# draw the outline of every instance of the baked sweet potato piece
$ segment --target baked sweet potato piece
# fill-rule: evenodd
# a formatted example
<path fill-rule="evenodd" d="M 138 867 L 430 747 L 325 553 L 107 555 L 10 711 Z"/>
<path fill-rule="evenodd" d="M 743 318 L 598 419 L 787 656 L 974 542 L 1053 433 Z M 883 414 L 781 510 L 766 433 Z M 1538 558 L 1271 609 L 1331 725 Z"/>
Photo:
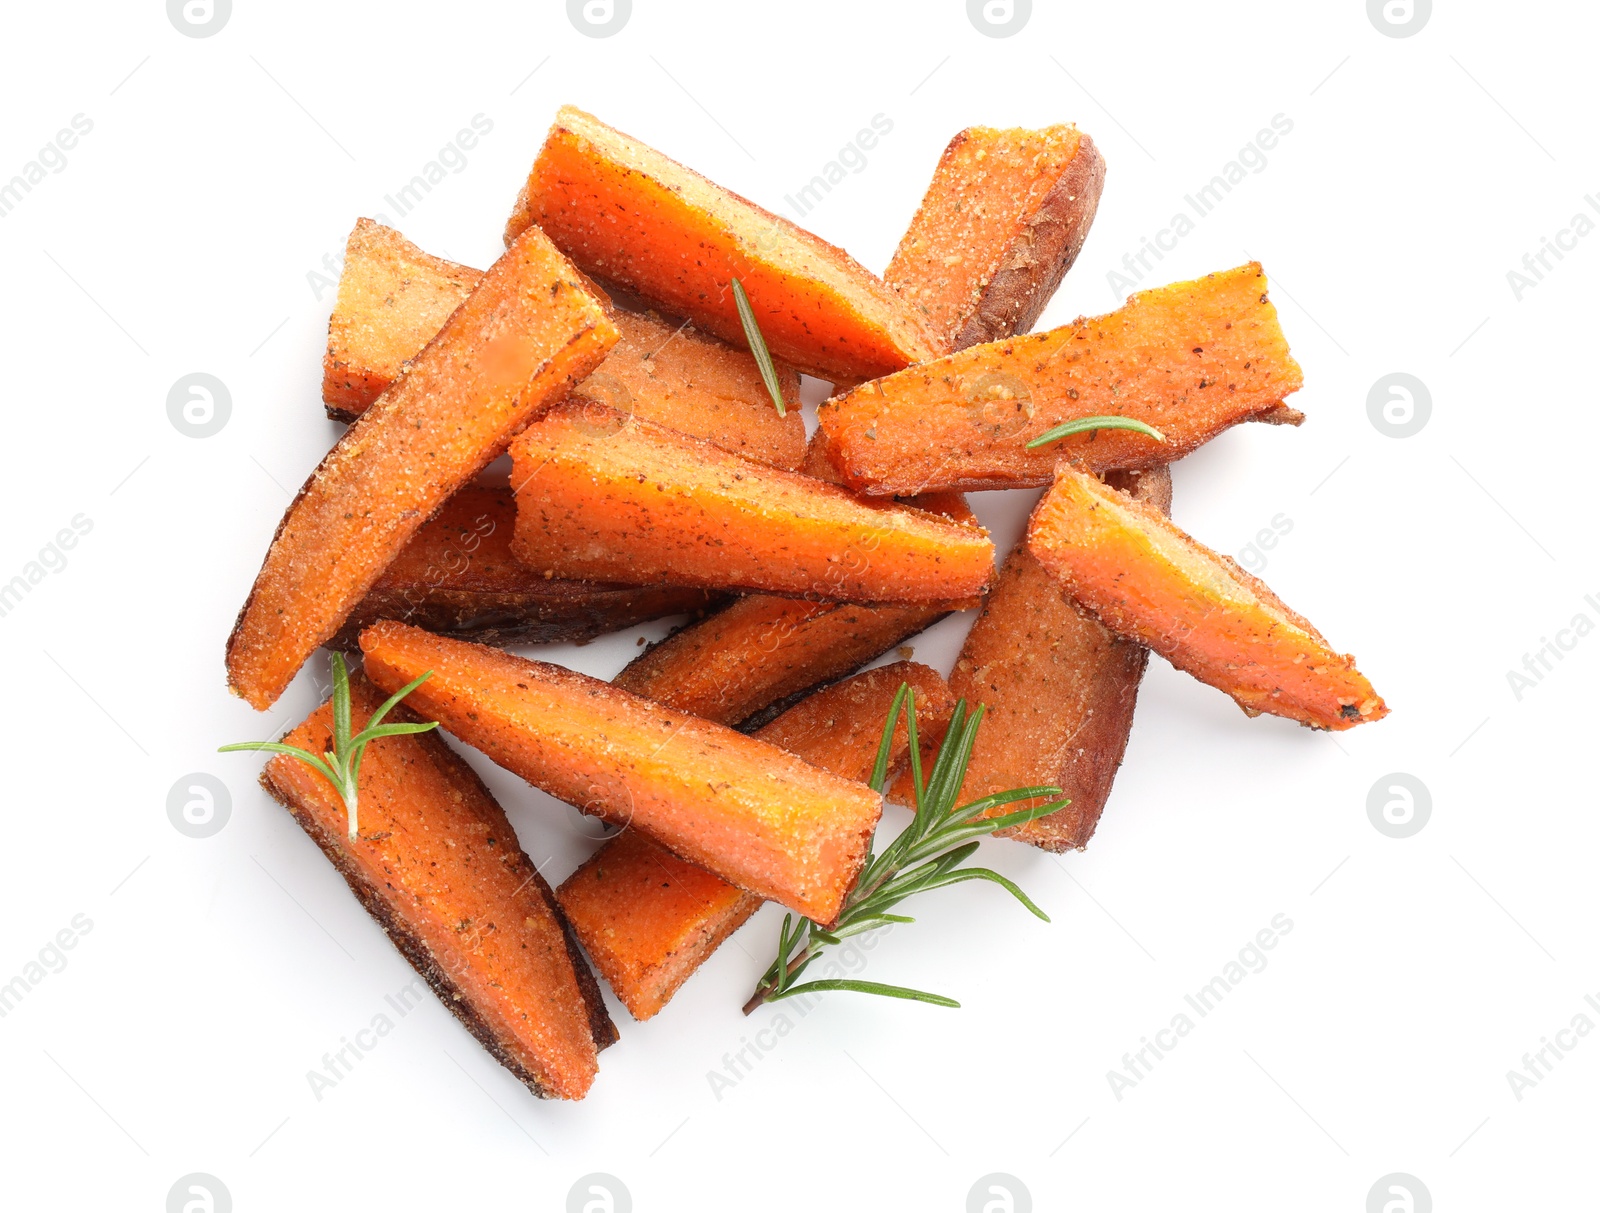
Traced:
<path fill-rule="evenodd" d="M 919 739 L 936 747 L 942 742 L 957 701 L 944 677 L 926 665 L 910 661 L 899 661 L 854 674 L 804 698 L 752 734 L 779 746 L 817 766 L 849 779 L 865 782 L 871 777 L 890 707 L 902 683 L 908 685 L 914 694 Z M 896 728 L 887 770 L 891 772 L 909 756 L 908 733 L 903 717 Z"/>
<path fill-rule="evenodd" d="M 287 808 L 345 878 L 352 891 L 443 1003 L 496 1059 L 539 1096 L 581 1099 L 597 1074 L 596 1052 L 618 1039 L 593 976 L 581 957 L 550 889 L 521 849 L 505 813 L 469 766 L 434 733 L 381 737 L 368 745 L 360 770 L 361 833 L 354 841 L 347 837 L 345 804 L 325 777 L 291 756 L 276 755 L 266 764 L 261 784 Z M 332 748 L 333 706 L 327 701 L 284 740 L 317 754 Z M 384 699 L 359 673 L 350 682 L 353 732 L 359 732 Z M 401 705 L 389 719 L 415 720 Z"/>
<path fill-rule="evenodd" d="M 312 651 L 329 639 L 425 521 L 500 453 L 525 424 L 597 366 L 618 335 L 598 302 L 578 282 L 574 270 L 539 231 L 530 229 L 495 263 L 424 351 L 320 463 L 288 508 L 227 644 L 229 687 L 261 711 L 272 705 Z"/>
<path fill-rule="evenodd" d="M 1196 542 L 1151 505 L 1138 501 L 1065 463 L 1029 521 L 1027 547 L 1072 597 L 1117 635 L 1147 645 L 1178 668 L 1232 696 L 1248 714 L 1272 713 L 1318 728 L 1341 730 L 1384 717 L 1388 710 L 1350 656 L 1337 654 L 1308 620 L 1292 611 L 1264 584 L 1231 561 Z"/>
<path fill-rule="evenodd" d="M 1093 472 L 1143 468 L 1173 461 L 1237 423 L 1254 420 L 1298 422 L 1300 414 L 1280 408 L 1284 397 L 1301 387 L 1301 371 L 1288 349 L 1259 264 L 1252 264 L 1136 294 L 1119 311 L 1056 329 L 980 345 L 859 387 L 818 408 L 823 449 L 848 486 L 876 495 L 1048 485 L 1057 461 L 1067 460 Z M 1124 415 L 1163 431 L 1165 443 L 1130 430 L 1099 430 L 1069 437 L 1029 451 L 1026 444 L 1066 421 L 1101 415 Z"/>
<path fill-rule="evenodd" d="M 615 306 L 609 313 L 621 336 L 600 367 L 575 386 L 571 395 L 631 412 L 764 463 L 794 471 L 802 459 L 806 433 L 799 409 L 799 375 L 781 362 L 775 368 L 789 412 L 779 417 L 750 352 L 651 313 Z M 329 417 L 350 422 L 367 408 L 435 334 L 480 278 L 480 271 L 428 255 L 392 229 L 361 218 L 351 234 L 329 329 L 323 395 Z"/>
<path fill-rule="evenodd" d="M 680 630 L 636 658 L 617 675 L 612 684 L 636 694 L 719 723 L 736 726 L 773 705 L 788 702 L 814 688 L 848 674 L 943 617 L 945 610 L 920 606 L 880 607 L 818 602 L 751 594 Z"/>
<path fill-rule="evenodd" d="M 799 398 L 799 374 L 783 363 L 774 363 L 787 411 L 780 417 L 751 354 L 699 330 L 688 322 L 672 323 L 651 312 L 637 313 L 616 309 L 612 315 L 623 337 L 604 364 L 575 388 L 574 397 L 594 401 L 659 424 L 761 463 L 791 471 L 800 468 L 807 438 Z"/>
<path fill-rule="evenodd" d="M 866 786 L 818 770 L 778 748 L 717 724 L 665 707 L 579 673 L 385 621 L 362 633 L 367 676 L 392 693 L 431 669 L 432 676 L 408 696 L 408 705 L 549 794 L 616 824 L 630 824 L 678 854 L 749 890 L 820 922 L 831 922 L 860 870 L 881 809 L 881 797 Z"/>
<path fill-rule="evenodd" d="M 628 286 L 669 313 L 690 317 L 701 327 L 739 346 L 746 343 L 729 283 L 738 277 L 751 299 L 765 342 L 773 355 L 822 378 L 872 378 L 933 356 L 936 343 L 919 317 L 876 277 L 843 252 L 790 222 L 723 188 L 575 107 L 561 108 L 505 227 L 508 242 L 531 224 L 538 225 L 587 273 Z"/>
<path fill-rule="evenodd" d="M 1071 801 L 1066 808 L 1002 834 L 1054 852 L 1084 847 L 1099 821 L 1129 737 L 1138 689 L 1149 655 L 1143 645 L 1119 638 L 1062 594 L 1060 583 L 1031 555 L 1024 538 L 1010 554 L 955 663 L 950 683 L 953 694 L 987 710 L 969 764 L 960 800 L 969 802 L 1017 787 L 1058 786 Z M 1164 513 L 1170 513 L 1171 475 L 1165 466 L 1144 474 L 1111 473 L 1107 479 Z"/>
<path fill-rule="evenodd" d="M 764 900 L 680 859 L 634 829 L 609 840 L 559 888 L 557 895 L 578 937 L 605 979 L 636 1020 L 645 1020 L 659 1012 L 682 984 Z M 919 734 L 941 738 L 955 705 L 943 678 L 924 665 L 896 663 L 849 678 L 805 699 L 755 734 L 818 767 L 848 779 L 865 780 L 871 775 L 890 706 L 903 681 L 916 691 Z M 891 764 L 905 759 L 908 735 L 902 719 L 891 752 Z"/>
<path fill-rule="evenodd" d="M 1095 216 L 1105 176 L 1105 162 L 1089 136 L 1066 124 L 1036 130 L 975 127 L 960 132 L 946 147 L 922 202 L 885 273 L 885 282 L 926 317 L 946 353 L 1030 330 L 1081 249 Z"/>
<path fill-rule="evenodd" d="M 360 631 L 381 619 L 396 619 L 443 634 L 499 645 L 530 643 L 581 642 L 647 621 L 678 614 L 701 615 L 718 600 L 704 590 L 673 587 L 637 587 L 548 579 L 520 564 L 510 552 L 516 506 L 509 485 L 471 484 L 460 490 L 418 531 L 355 608 L 328 645 L 350 651 L 357 648 Z"/>
<path fill-rule="evenodd" d="M 964 495 L 954 491 L 939 491 L 895 497 L 902 503 L 925 511 L 942 514 L 953 521 L 972 526 L 981 526 Z M 843 485 L 843 479 L 828 458 L 822 434 L 818 431 L 809 439 L 801 470 L 803 474 L 827 483 Z"/>
<path fill-rule="evenodd" d="M 330 322 L 324 365 L 323 398 L 329 417 L 348 422 L 364 411 L 400 376 L 406 362 L 427 346 L 483 275 L 478 270 L 427 254 L 396 231 L 366 218 L 359 218 L 350 234 Z"/>
<path fill-rule="evenodd" d="M 614 411 L 574 403 L 556 407 L 520 435 L 512 447 L 518 510 L 513 550 L 522 563 L 554 577 L 645 584 L 689 585 L 874 603 L 949 603 L 981 594 L 993 575 L 993 547 L 984 530 L 896 504 L 866 503 L 836 486 L 741 459 L 708 443 Z"/>
<path fill-rule="evenodd" d="M 682 859 L 637 830 L 627 830 L 606 842 L 558 888 L 557 897 L 580 942 L 604 979 L 635 1020 L 645 1021 L 659 1012 L 694 971 L 764 904 L 764 899 Z"/>

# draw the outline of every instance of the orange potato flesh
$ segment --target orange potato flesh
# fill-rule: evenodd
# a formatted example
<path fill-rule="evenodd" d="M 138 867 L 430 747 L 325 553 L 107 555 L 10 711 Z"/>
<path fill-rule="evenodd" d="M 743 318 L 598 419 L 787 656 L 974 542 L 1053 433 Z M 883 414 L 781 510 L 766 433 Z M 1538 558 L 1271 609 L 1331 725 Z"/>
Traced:
<path fill-rule="evenodd" d="M 1101 817 L 1130 734 L 1138 689 L 1149 654 L 1144 645 L 1120 639 L 1062 594 L 1059 582 L 1029 553 L 1025 539 L 1012 551 L 963 646 L 951 676 L 952 693 L 986 709 L 961 794 L 962 803 L 1023 786 L 1059 786 L 1072 804 L 1036 821 L 1004 831 L 1004 835 L 1054 852 L 1085 846 Z M 1165 513 L 1170 512 L 1171 475 L 1165 467 L 1134 477 L 1113 473 L 1119 486 Z M 992 814 L 1029 806 L 1021 802 L 994 810 Z"/>
<path fill-rule="evenodd" d="M 799 374 L 784 364 L 775 364 L 787 412 L 780 417 L 751 354 L 685 324 L 672 324 L 651 313 L 616 312 L 612 314 L 623 336 L 610 358 L 575 390 L 574 397 L 595 401 L 696 438 L 702 438 L 730 452 L 785 470 L 797 470 L 803 460 L 806 437 L 799 397 Z"/>
<path fill-rule="evenodd" d="M 1388 710 L 1350 656 L 1337 654 L 1309 622 L 1289 609 L 1269 588 L 1228 559 L 1199 544 L 1154 509 L 1065 464 L 1029 522 L 1028 548 L 1071 596 L 1119 636 L 1142 643 L 1194 677 L 1230 695 L 1250 714 L 1271 713 L 1318 728 L 1341 730 L 1384 717 Z"/>
<path fill-rule="evenodd" d="M 481 279 L 482 271 L 429 255 L 394 230 L 362 217 L 350 233 L 329 325 L 328 345 L 324 360 L 323 399 L 331 416 L 348 422 L 365 410 L 400 376 L 405 364 L 430 342 Z"/>
<path fill-rule="evenodd" d="M 980 345 L 858 387 L 821 405 L 818 416 L 823 450 L 847 485 L 875 496 L 1048 485 L 1058 461 L 1067 460 L 1093 473 L 1170 463 L 1241 421 L 1297 422 L 1300 414 L 1281 408 L 1283 398 L 1301 387 L 1301 369 L 1290 355 L 1259 264 L 1252 264 L 1136 294 L 1119 311 L 1056 329 Z M 1025 444 L 1066 421 L 1097 415 L 1123 415 L 1146 422 L 1166 434 L 1165 443 L 1128 430 L 1097 430 L 1028 450 Z"/>
<path fill-rule="evenodd" d="M 370 743 L 360 767 L 358 839 L 348 840 L 345 805 L 327 779 L 293 756 L 276 755 L 266 764 L 262 785 L 285 806 L 344 876 L 354 893 L 449 1009 L 501 1063 L 538 1095 L 580 1100 L 597 1074 L 597 1049 L 617 1039 L 592 975 L 575 951 L 551 891 L 522 850 L 504 812 L 468 765 L 433 733 L 381 738 Z M 318 754 L 332 747 L 332 703 L 325 703 L 283 740 Z M 384 699 L 358 673 L 351 678 L 352 732 L 359 732 Z M 402 706 L 389 719 L 414 720 Z"/>
<path fill-rule="evenodd" d="M 605 981 L 635 1020 L 644 1021 L 658 1013 L 699 966 L 764 904 L 764 899 L 684 860 L 637 830 L 627 830 L 606 842 L 557 889 L 557 897 L 580 942 Z"/>
<path fill-rule="evenodd" d="M 703 328 L 737 345 L 746 344 L 729 282 L 738 277 L 747 292 L 770 353 L 818 377 L 870 379 L 934 356 L 935 341 L 918 316 L 877 278 L 843 252 L 784 219 L 719 186 L 581 110 L 563 106 L 537 158 L 506 227 L 507 242 L 531 224 L 539 225 L 587 273 L 626 285 L 670 313 L 690 317 Z"/>
<path fill-rule="evenodd" d="M 633 829 L 608 841 L 560 887 L 556 895 L 584 946 L 609 985 L 636 1020 L 645 1020 L 658 1013 L 683 983 L 761 905 L 763 900 L 681 859 Z M 911 683 L 917 693 L 919 731 L 939 737 L 948 725 L 954 702 L 937 672 L 914 663 L 896 663 L 845 680 L 802 701 L 754 734 L 825 770 L 849 779 L 869 779 L 891 702 L 902 681 Z M 905 758 L 907 733 L 902 719 L 891 752 L 891 766 Z"/>
<path fill-rule="evenodd" d="M 732 727 L 768 708 L 849 673 L 942 617 L 947 612 L 937 607 L 873 607 L 751 595 L 679 631 L 633 660 L 612 683 L 638 695 Z"/>
<path fill-rule="evenodd" d="M 927 192 L 885 274 L 885 282 L 923 314 L 941 341 L 941 354 L 1030 329 L 1082 247 L 1095 216 L 1106 167 L 1092 140 L 1072 126 L 1058 125 L 1039 130 L 970 128 L 957 135 L 945 149 Z"/>
<path fill-rule="evenodd" d="M 799 408 L 799 374 L 780 362 L 774 367 L 789 411 L 780 418 L 750 352 L 651 313 L 612 308 L 609 314 L 621 337 L 602 364 L 572 390 L 572 395 L 628 411 L 763 463 L 795 471 L 803 459 L 805 431 Z M 323 394 L 329 415 L 348 422 L 365 410 L 427 343 L 482 276 L 478 270 L 430 256 L 391 229 L 362 218 L 351 235 L 329 331 Z"/>
<path fill-rule="evenodd" d="M 738 589 L 842 601 L 881 603 L 952 602 L 982 593 L 993 573 L 993 548 L 985 531 L 900 505 L 863 502 L 844 490 L 799 474 L 765 467 L 648 422 L 592 406 L 570 404 L 554 408 L 512 444 L 518 511 L 513 550 L 523 563 L 552 576 L 573 579 Z"/>
<path fill-rule="evenodd" d="M 462 488 L 415 534 L 348 617 L 328 646 L 349 650 L 357 648 L 360 631 L 381 619 L 396 619 L 437 632 L 493 644 L 579 642 L 664 616 L 705 613 L 717 599 L 706 591 L 673 587 L 637 587 L 548 579 L 522 565 L 510 552 L 515 515 L 514 495 L 508 486 L 476 483 Z"/>
<path fill-rule="evenodd" d="M 526 660 L 483 646 L 442 638 L 396 622 L 381 622 L 362 635 L 368 677 L 391 693 L 431 669 L 434 674 L 406 700 L 420 716 L 439 721 L 456 736 L 549 794 L 616 824 L 630 824 L 678 854 L 732 882 L 821 922 L 831 922 L 860 869 L 881 809 L 881 798 L 867 787 L 816 769 L 773 746 L 561 667 Z"/>
<path fill-rule="evenodd" d="M 227 645 L 229 687 L 261 711 L 272 705 L 311 653 L 331 637 L 421 525 L 497 456 L 523 426 L 597 366 L 618 336 L 599 303 L 579 284 L 574 270 L 540 232 L 530 229 L 495 263 L 437 336 L 371 409 L 342 437 L 309 478 L 286 512 Z"/>

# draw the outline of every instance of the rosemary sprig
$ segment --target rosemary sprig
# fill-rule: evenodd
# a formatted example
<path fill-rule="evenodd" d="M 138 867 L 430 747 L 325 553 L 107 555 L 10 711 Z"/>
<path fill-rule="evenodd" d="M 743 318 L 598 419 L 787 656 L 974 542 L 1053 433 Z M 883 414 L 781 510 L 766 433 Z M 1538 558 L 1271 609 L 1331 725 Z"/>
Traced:
<path fill-rule="evenodd" d="M 743 331 L 764 383 L 781 417 L 786 415 L 786 407 L 774 364 L 760 329 L 750 301 L 741 283 L 737 278 L 732 278 L 731 286 Z"/>
<path fill-rule="evenodd" d="M 277 742 L 244 742 L 219 747 L 219 752 L 262 751 L 291 755 L 320 773 L 332 784 L 346 808 L 349 840 L 355 840 L 358 835 L 358 782 L 360 765 L 369 742 L 380 737 L 421 733 L 438 728 L 437 722 L 383 724 L 382 720 L 397 704 L 431 676 L 431 669 L 389 698 L 370 718 L 365 729 L 351 737 L 351 700 L 347 668 L 342 654 L 336 652 L 332 657 L 333 749 L 320 757 L 304 749 Z"/>
<path fill-rule="evenodd" d="M 911 923 L 914 919 L 890 911 L 914 894 L 969 880 L 985 880 L 1003 887 L 1041 920 L 1050 920 L 1013 882 L 988 868 L 960 866 L 977 850 L 981 836 L 1038 819 L 1071 803 L 1066 799 L 981 819 L 985 811 L 1012 802 L 1059 795 L 1061 788 L 1027 786 L 957 805 L 984 708 L 968 713 L 965 699 L 957 704 L 947 735 L 924 782 L 916 728 L 914 691 L 903 683 L 891 706 L 870 783 L 880 794 L 884 789 L 895 728 L 902 708 L 906 716 L 915 807 L 912 823 L 879 855 L 870 855 L 835 924 L 827 929 L 809 919 L 785 915 L 776 956 L 743 1009 L 747 1015 L 761 1004 L 802 994 L 846 990 L 954 1007 L 960 1005 L 950 998 L 904 987 L 846 978 L 830 978 L 795 984 L 824 948 L 881 926 Z"/>
<path fill-rule="evenodd" d="M 1161 431 L 1139 420 L 1121 416 L 1104 415 L 1076 419 L 1055 427 L 1027 443 L 1028 450 L 1083 432 L 1100 429 L 1121 429 L 1137 431 L 1164 443 L 1165 437 Z"/>

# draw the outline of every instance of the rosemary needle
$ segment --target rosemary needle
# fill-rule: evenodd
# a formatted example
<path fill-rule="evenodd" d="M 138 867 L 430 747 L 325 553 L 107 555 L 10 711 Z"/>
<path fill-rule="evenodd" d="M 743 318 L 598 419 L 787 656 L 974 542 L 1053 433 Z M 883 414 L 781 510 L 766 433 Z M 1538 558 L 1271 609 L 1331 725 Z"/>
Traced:
<path fill-rule="evenodd" d="M 1135 431 L 1165 443 L 1165 437 L 1162 432 L 1144 422 L 1128 417 L 1106 415 L 1082 418 L 1067 422 L 1055 427 L 1027 443 L 1027 449 L 1033 449 L 1075 434 L 1098 429 L 1121 429 Z"/>
<path fill-rule="evenodd" d="M 438 722 L 382 724 L 382 720 L 396 705 L 431 675 L 431 669 L 389 698 L 370 718 L 365 729 L 351 737 L 351 703 L 348 673 L 343 655 L 335 652 L 332 658 L 333 749 L 320 757 L 304 749 L 277 742 L 244 742 L 219 747 L 219 752 L 244 751 L 264 751 L 291 755 L 320 773 L 332 784 L 346 809 L 349 840 L 355 840 L 358 835 L 358 786 L 360 765 L 369 742 L 380 737 L 420 733 L 436 729 Z"/>
<path fill-rule="evenodd" d="M 758 324 L 751 302 L 741 283 L 737 278 L 732 278 L 731 285 L 743 331 L 764 383 L 774 403 L 780 417 L 786 416 L 786 406 L 773 361 Z"/>
<path fill-rule="evenodd" d="M 848 978 L 828 978 L 795 984 L 824 948 L 881 926 L 915 921 L 890 911 L 914 894 L 969 880 L 985 880 L 1003 887 L 1041 920 L 1049 919 L 1013 882 L 988 868 L 960 866 L 978 849 L 980 837 L 1038 819 L 1071 803 L 1067 798 L 986 818 L 980 815 L 991 809 L 1018 801 L 1058 796 L 1059 787 L 1023 787 L 957 805 L 984 708 L 968 713 L 965 700 L 959 701 L 932 769 L 924 782 L 916 729 L 914 691 L 903 683 L 891 705 L 870 783 L 881 794 L 886 783 L 888 761 L 898 717 L 905 710 L 915 803 L 914 820 L 881 854 L 869 856 L 835 923 L 826 928 L 807 918 L 784 917 L 776 956 L 743 1009 L 747 1015 L 761 1004 L 805 993 L 845 990 L 954 1007 L 960 1005 L 948 997 L 908 988 Z"/>

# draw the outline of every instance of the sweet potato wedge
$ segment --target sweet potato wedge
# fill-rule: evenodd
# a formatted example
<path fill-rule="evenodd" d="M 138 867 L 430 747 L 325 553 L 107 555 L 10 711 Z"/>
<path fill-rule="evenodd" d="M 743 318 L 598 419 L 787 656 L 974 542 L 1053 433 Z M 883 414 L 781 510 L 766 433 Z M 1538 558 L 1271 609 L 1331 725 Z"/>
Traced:
<path fill-rule="evenodd" d="M 427 254 L 395 230 L 361 217 L 350 233 L 329 325 L 328 344 L 324 360 L 323 400 L 329 417 L 348 422 L 367 409 L 400 375 L 407 361 L 418 354 L 434 337 L 483 276 L 479 270 Z"/>
<path fill-rule="evenodd" d="M 804 457 L 806 436 L 799 398 L 799 374 L 783 363 L 774 364 L 787 408 L 783 417 L 778 414 L 749 352 L 702 332 L 687 322 L 672 323 L 651 312 L 637 313 L 616 309 L 612 315 L 623 337 L 605 363 L 575 388 L 574 397 L 611 406 L 766 465 L 796 471 Z"/>
<path fill-rule="evenodd" d="M 764 463 L 794 471 L 802 460 L 806 433 L 799 409 L 799 375 L 781 362 L 775 368 L 789 411 L 780 418 L 749 352 L 653 313 L 614 306 L 609 313 L 621 336 L 601 366 L 574 387 L 572 394 L 636 414 Z M 350 422 L 367 408 L 436 333 L 481 277 L 480 271 L 428 255 L 392 229 L 361 218 L 350 235 L 335 308 L 330 319 L 323 396 L 329 417 Z"/>
<path fill-rule="evenodd" d="M 854 674 L 804 698 L 752 735 L 775 744 L 817 766 L 848 779 L 864 782 L 870 778 L 891 704 L 902 683 L 908 685 L 914 693 L 919 739 L 936 747 L 942 742 L 957 701 L 944 677 L 926 665 L 910 661 L 899 661 Z M 892 772 L 909 754 L 908 733 L 902 717 L 896 729 L 887 770 Z"/>
<path fill-rule="evenodd" d="M 1174 461 L 1237 423 L 1251 420 L 1298 421 L 1300 414 L 1281 408 L 1284 397 L 1301 387 L 1301 369 L 1290 355 L 1258 263 L 1135 294 L 1117 312 L 1045 332 L 980 345 L 862 386 L 824 403 L 818 410 L 823 449 L 848 486 L 876 495 L 1048 485 L 1057 462 L 1065 459 L 1093 472 L 1141 468 Z M 1128 430 L 1102 430 L 1076 435 L 1030 451 L 1025 444 L 1066 421 L 1109 413 L 1134 417 L 1164 432 L 1165 443 Z"/>
<path fill-rule="evenodd" d="M 1149 655 L 1144 645 L 1119 638 L 1061 593 L 1060 583 L 1031 554 L 1024 538 L 1010 554 L 962 648 L 950 679 L 953 694 L 987 710 L 969 764 L 961 798 L 964 803 L 1021 786 L 1059 786 L 1072 801 L 1068 807 L 1002 834 L 1053 852 L 1084 847 L 1099 821 L 1128 740 L 1138 689 Z M 1113 472 L 1107 479 L 1164 513 L 1170 513 L 1171 475 L 1165 466 L 1139 476 Z"/>
<path fill-rule="evenodd" d="M 497 1059 L 538 1096 L 581 1099 L 596 1076 L 596 1052 L 618 1039 L 594 978 L 579 953 L 552 893 L 523 851 L 503 810 L 469 766 L 433 733 L 380 738 L 369 745 L 360 768 L 360 835 L 348 840 L 344 802 L 323 776 L 293 757 L 277 754 L 264 767 L 262 786 L 285 806 L 345 878 L 352 891 L 451 1012 Z M 332 705 L 326 702 L 284 740 L 317 754 L 332 747 Z M 359 733 L 383 699 L 359 673 L 351 678 L 352 728 Z M 402 705 L 389 719 L 414 720 Z"/>
<path fill-rule="evenodd" d="M 606 842 L 560 886 L 556 894 L 577 936 L 603 978 L 636 1021 L 645 1021 L 658 1013 L 699 966 L 764 904 L 764 899 L 682 859 L 637 830 L 627 830 Z"/>
<path fill-rule="evenodd" d="M 762 899 L 684 861 L 633 829 L 608 841 L 559 888 L 557 895 L 578 937 L 611 987 L 636 1020 L 656 1015 L 690 975 L 762 904 Z M 849 678 L 805 699 L 755 734 L 818 767 L 851 780 L 870 778 L 890 705 L 902 681 L 916 689 L 919 733 L 939 738 L 947 727 L 955 704 L 941 676 L 924 665 L 896 663 Z M 891 754 L 891 764 L 904 760 L 908 736 L 902 719 Z"/>
<path fill-rule="evenodd" d="M 1196 542 L 1150 505 L 1138 501 L 1065 463 L 1033 514 L 1027 532 L 1028 548 L 1071 596 L 1117 635 L 1147 645 L 1178 668 L 1232 696 L 1248 714 L 1273 713 L 1317 728 L 1341 730 L 1384 717 L 1388 710 L 1350 656 L 1337 654 L 1307 620 L 1292 611 L 1264 584 L 1231 561 Z"/>
<path fill-rule="evenodd" d="M 941 354 L 1030 330 L 1080 251 L 1094 219 L 1105 176 L 1105 162 L 1089 136 L 1066 124 L 1036 130 L 971 127 L 954 137 L 944 151 L 927 192 L 885 274 L 885 282 L 923 315 L 940 340 Z"/>
<path fill-rule="evenodd" d="M 824 923 L 834 919 L 862 864 L 880 812 L 882 799 L 868 787 L 815 769 L 778 748 L 558 666 L 524 660 L 491 648 L 443 638 L 394 622 L 381 622 L 361 635 L 368 677 L 391 693 L 430 669 L 434 674 L 407 698 L 408 705 L 549 794 L 616 824 L 630 824 L 678 854 L 749 890 Z"/>
<path fill-rule="evenodd" d="M 424 351 L 325 457 L 288 508 L 227 644 L 229 688 L 263 711 L 275 701 L 313 650 L 329 639 L 425 521 L 501 452 L 521 427 L 597 366 L 618 335 L 599 304 L 577 281 L 573 269 L 540 232 L 530 229 L 497 261 Z"/>
<path fill-rule="evenodd" d="M 650 620 L 678 614 L 701 615 L 718 600 L 706 591 L 673 587 L 636 587 L 548 579 L 523 566 L 510 553 L 516 503 L 508 485 L 471 484 L 460 490 L 413 537 L 351 613 L 328 646 L 354 651 L 361 631 L 381 619 L 397 619 L 432 631 L 501 646 L 525 643 L 582 642 Z"/>
<path fill-rule="evenodd" d="M 984 530 L 897 504 L 867 503 L 831 484 L 754 463 L 660 426 L 595 406 L 560 405 L 522 433 L 512 447 L 518 510 L 513 550 L 524 564 L 554 577 L 647 584 L 673 584 L 877 603 L 948 603 L 981 594 L 993 575 L 992 545 Z"/>
<path fill-rule="evenodd" d="M 943 515 L 951 520 L 972 526 L 981 526 L 964 495 L 953 490 L 900 496 L 895 499 L 911 507 Z M 827 456 L 820 431 L 811 436 L 801 468 L 803 474 L 831 484 L 843 484 L 842 478 Z"/>
<path fill-rule="evenodd" d="M 933 623 L 947 612 L 923 606 L 876 607 L 818 602 L 751 594 L 666 638 L 635 659 L 612 682 L 633 693 L 719 723 L 736 726 L 773 705 L 788 702 L 818 686 L 840 678 Z"/>
<path fill-rule="evenodd" d="M 505 229 L 508 242 L 531 224 L 539 225 L 587 273 L 628 286 L 669 313 L 690 317 L 708 331 L 740 346 L 746 343 L 729 282 L 737 276 L 750 296 L 765 342 L 773 355 L 819 377 L 870 379 L 933 356 L 936 344 L 920 318 L 876 277 L 843 252 L 793 224 L 724 189 L 579 109 L 562 107 L 537 158 Z"/>

